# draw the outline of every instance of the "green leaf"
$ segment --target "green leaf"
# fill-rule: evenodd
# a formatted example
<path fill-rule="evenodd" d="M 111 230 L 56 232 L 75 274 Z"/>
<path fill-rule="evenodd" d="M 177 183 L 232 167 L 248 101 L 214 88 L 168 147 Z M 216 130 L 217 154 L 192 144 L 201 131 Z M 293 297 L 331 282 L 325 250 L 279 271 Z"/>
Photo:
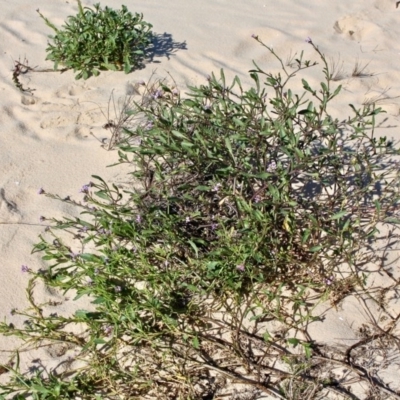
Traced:
<path fill-rule="evenodd" d="M 300 342 L 300 340 L 296 338 L 288 338 L 287 340 L 288 344 L 290 344 L 294 346 L 295 348 Z"/>
<path fill-rule="evenodd" d="M 116 71 L 118 70 L 115 64 L 108 63 L 106 64 L 107 63 L 102 63 L 101 66 L 106 69 L 109 70 Z"/>
<path fill-rule="evenodd" d="M 97 298 L 93 301 L 90 303 L 95 304 L 102 304 L 107 301 L 106 300 L 104 297 L 99 297 Z"/>
<path fill-rule="evenodd" d="M 194 242 L 190 240 L 188 240 L 188 242 L 194 250 L 196 254 L 196 258 L 198 258 L 198 248 Z"/>
<path fill-rule="evenodd" d="M 95 195 L 103 199 L 107 200 L 111 200 L 108 194 L 109 193 L 103 190 L 101 190 L 96 192 L 95 191 Z"/>
<path fill-rule="evenodd" d="M 175 130 L 171 130 L 173 131 L 171 132 L 174 136 L 179 138 L 188 140 L 187 136 L 180 132 Z"/>
<path fill-rule="evenodd" d="M 200 348 L 200 344 L 198 338 L 196 337 L 195 336 L 192 340 L 192 344 L 194 348 L 198 350 Z"/>
<path fill-rule="evenodd" d="M 319 246 L 315 246 L 310 249 L 310 252 L 316 252 L 320 251 L 323 247 L 322 245 L 317 245 Z"/>
<path fill-rule="evenodd" d="M 341 218 L 347 214 L 347 212 L 348 211 L 345 210 L 341 211 L 333 215 L 330 219 L 331 220 L 336 220 Z"/>

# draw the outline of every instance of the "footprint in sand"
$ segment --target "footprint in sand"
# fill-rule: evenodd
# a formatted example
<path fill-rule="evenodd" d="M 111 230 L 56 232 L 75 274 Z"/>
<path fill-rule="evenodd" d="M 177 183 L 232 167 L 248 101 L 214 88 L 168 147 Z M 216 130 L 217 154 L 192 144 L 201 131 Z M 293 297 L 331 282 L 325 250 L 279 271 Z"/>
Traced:
<path fill-rule="evenodd" d="M 374 4 L 375 8 L 376 8 L 382 11 L 388 11 L 393 12 L 393 11 L 395 8 L 395 2 L 392 0 L 376 0 Z"/>
<path fill-rule="evenodd" d="M 66 85 L 62 86 L 58 91 L 57 89 L 56 96 L 62 98 L 63 98 L 71 96 L 77 96 L 82 94 L 91 89 L 85 85 L 87 84 L 80 85 L 76 84 L 68 84 L 70 85 Z"/>
<path fill-rule="evenodd" d="M 68 112 L 53 112 L 49 113 L 43 117 L 40 123 L 40 127 L 43 129 L 49 128 L 64 127 L 76 124 L 79 113 L 68 110 Z"/>
<path fill-rule="evenodd" d="M 385 35 L 381 28 L 376 24 L 365 17 L 351 16 L 344 16 L 336 21 L 334 25 L 334 29 L 336 32 L 345 36 L 349 39 L 359 42 L 377 38 Z"/>
<path fill-rule="evenodd" d="M 24 95 L 22 96 L 21 97 L 21 103 L 24 105 L 33 105 L 37 103 L 37 99 L 33 96 L 30 96 Z"/>

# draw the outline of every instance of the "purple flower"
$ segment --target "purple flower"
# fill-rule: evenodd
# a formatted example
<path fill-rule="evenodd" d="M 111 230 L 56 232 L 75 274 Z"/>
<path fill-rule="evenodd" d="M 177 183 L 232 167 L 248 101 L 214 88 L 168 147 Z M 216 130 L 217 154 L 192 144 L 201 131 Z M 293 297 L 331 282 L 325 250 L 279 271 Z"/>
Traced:
<path fill-rule="evenodd" d="M 26 273 L 30 271 L 29 267 L 25 265 L 22 265 L 21 268 L 21 272 Z"/>
<path fill-rule="evenodd" d="M 258 195 L 256 195 L 254 199 L 255 204 L 256 203 L 259 203 L 261 201 L 261 197 Z"/>
<path fill-rule="evenodd" d="M 145 129 L 147 130 L 151 130 L 152 129 L 154 125 L 152 121 L 150 121 L 145 125 Z"/>
<path fill-rule="evenodd" d="M 218 184 L 215 184 L 212 190 L 214 192 L 219 192 L 220 189 L 222 185 L 221 183 L 216 183 Z"/>
<path fill-rule="evenodd" d="M 258 39 L 258 35 L 253 34 L 250 36 L 254 39 Z"/>
<path fill-rule="evenodd" d="M 135 219 L 138 224 L 141 224 L 142 220 L 142 218 L 140 214 L 139 213 L 136 217 L 136 219 Z"/>
<path fill-rule="evenodd" d="M 79 191 L 81 193 L 83 193 L 87 194 L 89 192 L 90 184 L 87 184 L 83 185 Z"/>
<path fill-rule="evenodd" d="M 312 39 L 309 37 L 308 36 L 305 40 L 306 43 L 312 44 Z"/>
<path fill-rule="evenodd" d="M 179 93 L 178 88 L 177 90 L 176 88 L 172 90 L 172 94 L 175 96 L 179 95 Z"/>
<path fill-rule="evenodd" d="M 153 98 L 155 99 L 162 98 L 164 93 L 161 89 L 157 89 L 153 94 Z"/>
<path fill-rule="evenodd" d="M 137 83 L 142 86 L 145 86 L 146 84 L 144 80 L 139 80 Z"/>
<path fill-rule="evenodd" d="M 212 223 L 211 226 L 211 230 L 215 230 L 218 226 L 218 224 L 216 223 Z"/>
<path fill-rule="evenodd" d="M 329 276 L 331 277 L 326 279 L 325 280 L 326 285 L 330 286 L 331 285 L 333 284 L 334 278 L 333 276 Z"/>
<path fill-rule="evenodd" d="M 240 264 L 236 266 L 236 269 L 241 272 L 244 272 L 245 271 L 245 267 L 244 264 Z"/>
<path fill-rule="evenodd" d="M 42 187 L 40 188 L 39 189 L 37 193 L 40 195 L 45 193 L 45 191 Z"/>
<path fill-rule="evenodd" d="M 39 219 L 40 222 L 44 222 L 46 219 L 44 216 L 40 216 Z"/>
<path fill-rule="evenodd" d="M 72 258 L 71 259 L 75 261 L 79 256 L 79 254 L 74 252 L 72 252 L 68 255 Z"/>
<path fill-rule="evenodd" d="M 112 333 L 113 329 L 114 328 L 110 325 L 107 325 L 104 329 L 104 333 L 108 336 Z"/>

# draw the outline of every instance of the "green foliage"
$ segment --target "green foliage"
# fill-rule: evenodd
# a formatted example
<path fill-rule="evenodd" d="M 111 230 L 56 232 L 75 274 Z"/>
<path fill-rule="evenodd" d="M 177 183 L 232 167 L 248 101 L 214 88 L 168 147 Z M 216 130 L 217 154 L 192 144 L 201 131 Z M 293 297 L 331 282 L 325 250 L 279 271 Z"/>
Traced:
<path fill-rule="evenodd" d="M 76 291 L 76 299 L 88 295 L 95 310 L 79 310 L 73 317 L 45 316 L 42 311 L 47 305 L 35 305 L 31 288 L 28 295 L 33 308 L 26 314 L 30 321 L 23 329 L 1 323 L 0 332 L 23 337 L 27 346 L 46 340 L 50 342 L 64 340 L 76 347 L 88 365 L 75 373 L 75 382 L 80 382 L 83 398 L 123 398 L 157 393 L 162 398 L 204 398 L 206 392 L 198 393 L 210 369 L 243 383 L 273 393 L 283 376 L 291 384 L 305 377 L 307 368 L 296 369 L 293 375 L 276 367 L 276 359 L 283 359 L 282 347 L 302 349 L 308 364 L 312 358 L 315 346 L 307 337 L 293 337 L 293 331 L 318 318 L 312 315 L 313 304 L 307 298 L 310 289 L 322 296 L 331 293 L 340 297 L 343 288 L 363 284 L 359 266 L 373 259 L 374 255 L 364 251 L 382 223 L 398 223 L 393 212 L 399 200 L 398 163 L 393 159 L 399 152 L 393 143 L 374 134 L 375 118 L 381 111 L 373 106 L 351 107 L 354 115 L 340 121 L 329 113 L 329 104 L 340 92 L 340 86 L 333 90 L 331 73 L 324 57 L 311 42 L 321 57 L 325 79 L 316 89 L 302 79 L 304 92 L 299 95 L 287 86 L 302 70 L 317 65 L 299 58 L 294 71 L 290 72 L 271 48 L 266 47 L 282 65 L 282 73 L 265 72 L 256 65 L 250 72 L 255 87 L 245 90 L 237 77 L 228 85 L 222 70 L 219 77 L 212 75 L 207 84 L 190 88 L 187 99 L 182 99 L 165 84 L 147 90 L 147 96 L 132 112 L 145 121 L 119 137 L 119 162 L 133 165 L 132 177 L 141 185 L 121 188 L 98 177 L 82 188 L 84 203 L 63 199 L 83 209 L 81 218 L 52 219 L 52 227 L 35 247 L 49 266 L 45 271 L 33 272 L 34 279 L 65 292 Z M 263 323 L 272 319 L 282 323 L 281 335 L 272 337 Z M 336 390 L 340 383 L 333 381 L 324 385 L 307 385 L 301 390 Z M 84 324 L 87 330 L 78 336 L 67 331 L 67 323 Z M 51 384 L 53 375 L 40 375 L 44 386 Z M 292 352 L 285 350 L 284 359 L 292 359 Z M 262 354 L 254 356 L 252 346 Z"/>
<path fill-rule="evenodd" d="M 76 80 L 82 78 L 86 79 L 93 75 L 97 76 L 101 70 L 123 70 L 127 74 L 133 69 L 139 68 L 152 39 L 151 25 L 143 20 L 143 15 L 137 13 L 133 14 L 123 5 L 121 10 L 117 11 L 107 7 L 101 9 L 100 4 L 95 4 L 93 9 L 86 7 L 82 7 L 80 0 L 78 0 L 79 12 L 76 16 L 70 16 L 64 26 L 60 30 L 38 11 L 48 26 L 55 31 L 55 35 L 50 37 L 52 41 L 47 48 L 47 59 L 54 61 L 54 70 L 60 64 L 79 72 L 76 76 Z"/>

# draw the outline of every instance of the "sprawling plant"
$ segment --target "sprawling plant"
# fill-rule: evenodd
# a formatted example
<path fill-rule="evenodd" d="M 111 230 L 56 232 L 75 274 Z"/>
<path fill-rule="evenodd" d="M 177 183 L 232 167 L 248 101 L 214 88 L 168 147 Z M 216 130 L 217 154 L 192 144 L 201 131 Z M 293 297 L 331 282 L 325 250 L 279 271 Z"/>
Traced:
<path fill-rule="evenodd" d="M 124 5 L 119 12 L 108 7 L 102 8 L 99 4 L 95 4 L 93 9 L 82 6 L 81 1 L 77 0 L 79 9 L 79 13 L 75 16 L 70 16 L 64 26 L 60 30 L 38 11 L 48 26 L 55 31 L 55 35 L 50 37 L 52 41 L 47 48 L 47 59 L 54 62 L 54 70 L 61 64 L 67 68 L 80 72 L 76 75 L 76 79 L 82 78 L 86 79 L 93 75 L 98 75 L 101 70 L 124 70 L 127 74 L 133 69 L 140 67 L 152 40 L 151 25 L 143 20 L 143 15 L 138 13 L 132 14 Z"/>
<path fill-rule="evenodd" d="M 54 222 L 33 251 L 43 253 L 49 268 L 33 273 L 33 280 L 42 279 L 46 284 L 64 291 L 76 290 L 78 297 L 89 296 L 95 310 L 80 310 L 73 316 L 47 315 L 34 302 L 32 284 L 28 293 L 33 306 L 26 327 L 0 324 L 2 333 L 22 336 L 28 345 L 63 341 L 76 348 L 87 366 L 67 375 L 47 373 L 42 369 L 29 379 L 11 362 L 3 368 L 14 373 L 12 383 L 3 387 L 6 393 L 34 394 L 38 398 L 131 398 L 135 397 L 201 399 L 218 391 L 209 371 L 265 392 L 278 394 L 300 381 L 299 390 L 319 392 L 338 390 L 347 394 L 345 385 L 331 377 L 322 381 L 311 366 L 313 352 L 318 351 L 319 360 L 333 361 L 319 350 L 304 332 L 304 326 L 315 318 L 310 311 L 315 302 L 308 299 L 309 290 L 320 295 L 334 293 L 336 301 L 345 292 L 365 282 L 359 268 L 374 257 L 367 249 L 382 224 L 399 223 L 396 215 L 399 198 L 398 149 L 391 141 L 374 133 L 376 115 L 382 111 L 371 105 L 358 109 L 352 105 L 353 116 L 340 120 L 331 116 L 328 105 L 340 92 L 340 86 L 332 89 L 332 78 L 325 58 L 313 43 L 309 41 L 321 57 L 325 79 L 316 89 L 303 79 L 303 93 L 299 94 L 289 88 L 289 83 L 302 70 L 317 65 L 298 57 L 295 70 L 290 71 L 272 49 L 265 46 L 281 63 L 282 73 L 266 72 L 256 65 L 250 74 L 255 86 L 244 90 L 238 76 L 228 85 L 222 70 L 219 77 L 210 76 L 207 84 L 191 88 L 185 100 L 163 83 L 146 91 L 146 98 L 132 111 L 143 121 L 120 136 L 119 162 L 134 165 L 132 176 L 137 184 L 121 188 L 98 177 L 83 187 L 84 203 L 63 199 L 84 209 L 80 218 L 50 219 Z M 86 331 L 78 336 L 67 329 L 69 324 L 85 323 Z M 287 349 L 288 344 L 303 347 L 303 360 Z M 274 320 L 281 324 L 279 335 L 269 330 L 267 322 Z M 294 372 L 277 367 L 278 360 L 292 365 Z"/>

